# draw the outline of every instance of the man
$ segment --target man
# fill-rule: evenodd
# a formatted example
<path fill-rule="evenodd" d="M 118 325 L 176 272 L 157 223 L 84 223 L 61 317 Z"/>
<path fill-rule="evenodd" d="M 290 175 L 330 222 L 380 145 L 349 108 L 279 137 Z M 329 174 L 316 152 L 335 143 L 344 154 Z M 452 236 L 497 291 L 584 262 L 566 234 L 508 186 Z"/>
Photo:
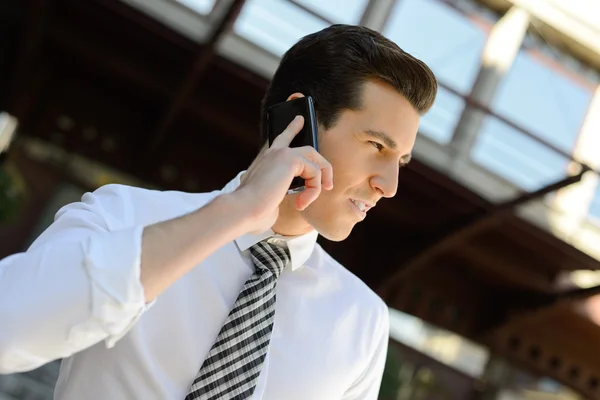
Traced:
<path fill-rule="evenodd" d="M 396 195 L 399 169 L 409 161 L 421 115 L 431 107 L 438 89 L 435 78 L 427 66 L 375 32 L 361 27 L 336 25 L 305 37 L 285 54 L 264 99 L 262 113 L 270 105 L 309 94 L 314 97 L 319 126 L 320 155 L 312 148 L 288 148 L 293 137 L 302 128 L 303 118 L 296 118 L 268 149 L 266 145 L 251 166 L 219 191 L 198 194 L 154 191 L 120 185 L 107 185 L 58 211 L 55 221 L 26 252 L 6 258 L 0 265 L 0 372 L 8 373 L 33 369 L 55 359 L 63 359 L 55 397 L 59 399 L 240 399 L 289 400 L 377 399 L 388 341 L 388 307 L 363 283 L 334 260 L 316 243 L 318 234 L 333 241 L 342 241 L 380 199 Z M 286 195 L 288 187 L 295 176 L 305 178 L 307 189 L 300 194 Z"/>

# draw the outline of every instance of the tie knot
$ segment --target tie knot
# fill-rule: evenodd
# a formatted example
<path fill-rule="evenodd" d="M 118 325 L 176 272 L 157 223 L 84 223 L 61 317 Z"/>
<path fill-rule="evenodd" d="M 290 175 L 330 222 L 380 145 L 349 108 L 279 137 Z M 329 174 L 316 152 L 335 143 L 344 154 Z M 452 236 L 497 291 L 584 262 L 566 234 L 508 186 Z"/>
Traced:
<path fill-rule="evenodd" d="M 274 274 L 278 278 L 282 270 L 290 261 L 290 256 L 287 249 L 264 241 L 257 243 L 250 248 L 250 251 L 254 265 L 259 269 L 263 271 L 268 271 Z"/>

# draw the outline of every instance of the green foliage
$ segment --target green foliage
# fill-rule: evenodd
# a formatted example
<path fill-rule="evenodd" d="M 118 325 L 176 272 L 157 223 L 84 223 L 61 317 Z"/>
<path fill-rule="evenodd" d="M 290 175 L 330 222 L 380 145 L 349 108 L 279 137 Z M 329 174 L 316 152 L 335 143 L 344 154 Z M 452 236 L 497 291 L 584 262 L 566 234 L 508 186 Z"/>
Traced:
<path fill-rule="evenodd" d="M 19 178 L 19 176 L 15 170 L 5 163 L 4 165 L 0 165 L 0 224 L 6 224 L 11 222 L 15 217 L 18 211 L 20 205 L 24 200 L 24 186 Z"/>
<path fill-rule="evenodd" d="M 390 345 L 388 349 L 385 368 L 383 376 L 378 400 L 396 400 L 401 386 L 402 386 L 401 374 L 402 368 L 402 362 L 401 357 L 397 349 Z"/>

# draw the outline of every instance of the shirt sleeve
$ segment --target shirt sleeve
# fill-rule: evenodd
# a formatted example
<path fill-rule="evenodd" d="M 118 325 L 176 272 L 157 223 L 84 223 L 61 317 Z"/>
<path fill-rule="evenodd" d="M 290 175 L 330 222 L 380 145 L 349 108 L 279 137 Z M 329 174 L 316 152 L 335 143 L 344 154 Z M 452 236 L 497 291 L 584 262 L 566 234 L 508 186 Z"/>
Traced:
<path fill-rule="evenodd" d="M 104 340 L 109 348 L 126 333 L 148 307 L 140 280 L 140 266 L 143 226 L 137 225 L 129 214 L 131 207 L 126 188 L 120 185 L 106 185 L 92 193 L 86 193 L 79 202 L 70 204 L 59 210 L 52 225 L 24 252 L 12 255 L 0 261 L 0 373 L 11 373 L 31 370 L 51 361 L 69 356 Z"/>
<path fill-rule="evenodd" d="M 374 344 L 374 349 L 363 372 L 359 378 L 345 393 L 342 400 L 377 400 L 378 398 L 387 356 L 388 345 L 389 341 L 389 315 L 387 307 L 382 301 L 382 306 L 381 321 L 376 332 L 373 336 Z"/>

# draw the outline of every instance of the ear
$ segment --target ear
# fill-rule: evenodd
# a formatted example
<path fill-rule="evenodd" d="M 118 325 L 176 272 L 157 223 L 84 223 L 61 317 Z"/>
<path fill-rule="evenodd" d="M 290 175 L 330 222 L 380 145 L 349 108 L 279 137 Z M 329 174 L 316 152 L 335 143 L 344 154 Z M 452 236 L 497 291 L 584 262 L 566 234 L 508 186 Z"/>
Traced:
<path fill-rule="evenodd" d="M 295 92 L 288 97 L 286 101 L 292 100 L 300 98 L 305 97 L 305 95 L 299 92 Z"/>

